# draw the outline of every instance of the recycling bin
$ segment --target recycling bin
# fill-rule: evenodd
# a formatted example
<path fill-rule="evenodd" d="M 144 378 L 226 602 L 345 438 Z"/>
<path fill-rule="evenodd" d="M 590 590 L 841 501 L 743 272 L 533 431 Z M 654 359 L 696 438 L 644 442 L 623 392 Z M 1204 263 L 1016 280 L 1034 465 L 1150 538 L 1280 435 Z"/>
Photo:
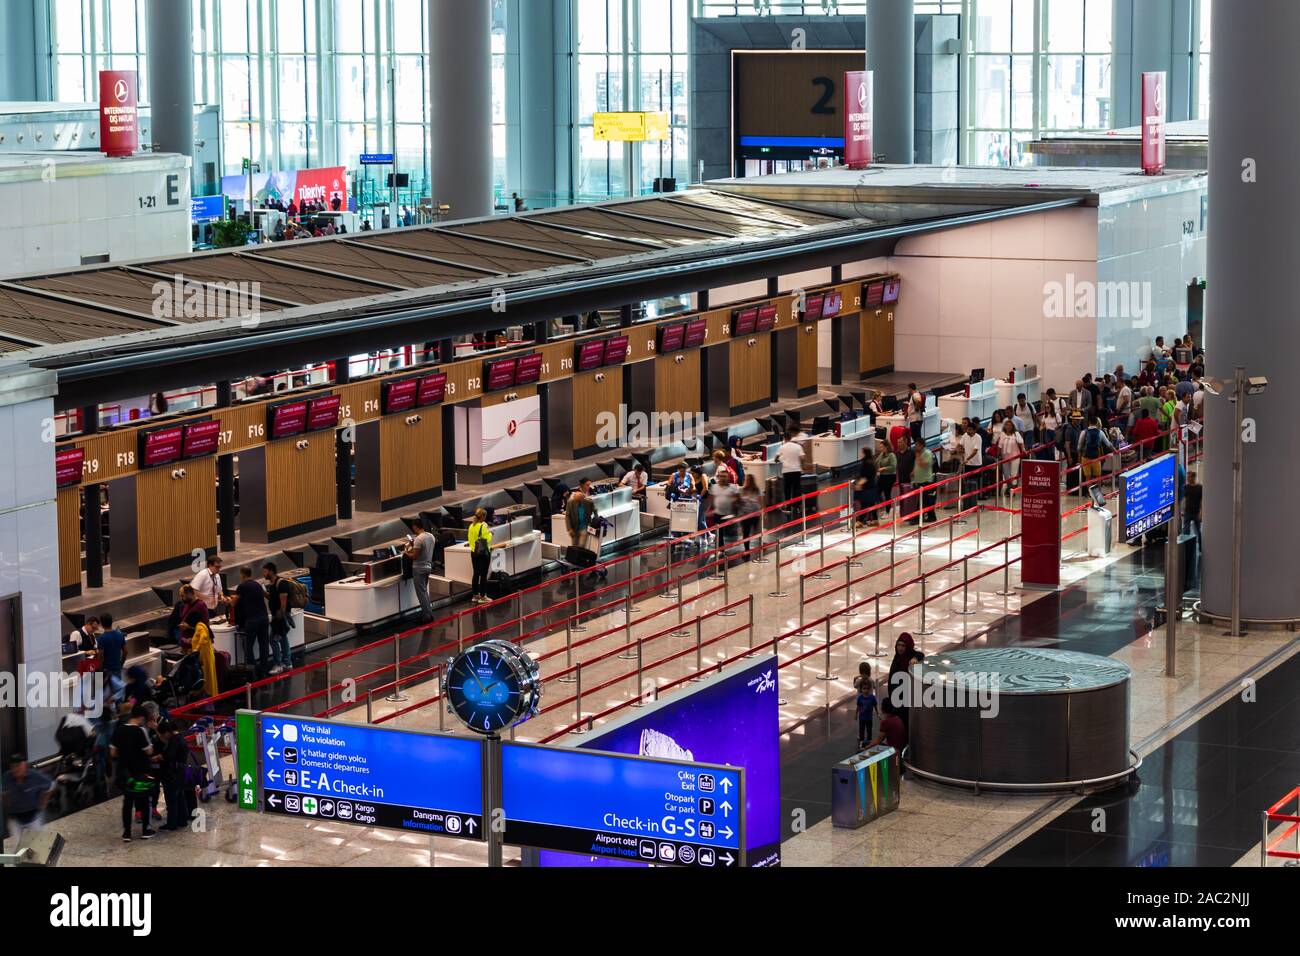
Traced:
<path fill-rule="evenodd" d="M 834 826 L 853 829 L 860 828 L 898 807 L 900 794 L 900 759 L 894 748 L 878 744 L 832 766 L 832 821 Z"/>

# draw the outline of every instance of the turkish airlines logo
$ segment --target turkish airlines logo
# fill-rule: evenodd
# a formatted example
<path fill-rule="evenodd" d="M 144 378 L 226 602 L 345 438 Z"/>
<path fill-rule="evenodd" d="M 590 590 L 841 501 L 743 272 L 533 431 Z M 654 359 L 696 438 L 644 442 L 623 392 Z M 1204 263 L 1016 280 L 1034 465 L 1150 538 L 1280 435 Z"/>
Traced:
<path fill-rule="evenodd" d="M 868 101 L 868 90 L 864 81 L 858 88 L 857 95 L 859 110 L 864 111 L 867 109 Z"/>
<path fill-rule="evenodd" d="M 113 92 L 116 99 L 119 103 L 125 103 L 129 96 L 129 87 L 125 80 L 120 79 L 116 81 Z"/>
<path fill-rule="evenodd" d="M 512 419 L 507 426 L 507 434 L 512 437 L 516 435 L 518 429 L 518 425 L 517 421 Z"/>

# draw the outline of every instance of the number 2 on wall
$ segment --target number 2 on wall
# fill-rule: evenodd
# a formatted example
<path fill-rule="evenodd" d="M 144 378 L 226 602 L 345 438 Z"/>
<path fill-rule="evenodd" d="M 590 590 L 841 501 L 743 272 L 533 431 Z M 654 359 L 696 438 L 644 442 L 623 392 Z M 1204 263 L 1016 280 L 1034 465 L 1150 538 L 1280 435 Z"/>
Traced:
<path fill-rule="evenodd" d="M 812 86 L 822 88 L 822 97 L 813 105 L 811 113 L 821 115 L 836 115 L 836 109 L 832 104 L 836 89 L 834 80 L 829 77 L 822 76 L 812 79 Z"/>

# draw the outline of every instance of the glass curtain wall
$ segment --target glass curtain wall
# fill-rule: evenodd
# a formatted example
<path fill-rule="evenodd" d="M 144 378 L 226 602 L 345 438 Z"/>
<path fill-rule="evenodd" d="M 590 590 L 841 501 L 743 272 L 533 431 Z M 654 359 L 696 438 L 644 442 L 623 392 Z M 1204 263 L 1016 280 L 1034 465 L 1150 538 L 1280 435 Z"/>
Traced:
<path fill-rule="evenodd" d="M 1195 79 L 1196 93 L 1194 101 L 1196 110 L 1195 115 L 1198 119 L 1209 119 L 1210 98 L 1211 28 L 1212 0 L 1199 0 L 1197 15 L 1197 51 L 1195 61 Z"/>

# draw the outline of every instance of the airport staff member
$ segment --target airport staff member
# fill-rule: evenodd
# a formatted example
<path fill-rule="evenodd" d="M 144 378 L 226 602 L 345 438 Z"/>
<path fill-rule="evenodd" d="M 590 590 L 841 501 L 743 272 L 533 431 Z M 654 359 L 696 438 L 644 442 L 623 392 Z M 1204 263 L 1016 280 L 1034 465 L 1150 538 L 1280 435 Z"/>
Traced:
<path fill-rule="evenodd" d="M 787 432 L 786 440 L 780 447 L 777 453 L 781 466 L 783 489 L 783 500 L 787 502 L 786 509 L 790 507 L 789 503 L 800 496 L 802 489 L 802 479 L 804 450 L 797 440 L 797 432 L 792 429 Z"/>
<path fill-rule="evenodd" d="M 434 615 L 429 590 L 429 578 L 432 573 L 436 541 L 433 535 L 424 529 L 419 519 L 410 519 L 409 524 L 412 533 L 408 535 L 404 556 L 412 561 L 413 584 L 417 599 L 421 607 L 423 624 L 433 623 Z"/>
<path fill-rule="evenodd" d="M 621 480 L 620 485 L 624 487 L 631 487 L 633 497 L 644 501 L 646 494 L 647 480 L 645 475 L 644 466 L 639 462 L 634 465 L 632 469 L 626 472 Z"/>
<path fill-rule="evenodd" d="M 220 557 L 215 555 L 208 558 L 205 568 L 197 573 L 189 584 L 210 611 L 210 615 L 215 617 L 226 612 L 223 583 L 221 573 L 223 563 Z"/>

